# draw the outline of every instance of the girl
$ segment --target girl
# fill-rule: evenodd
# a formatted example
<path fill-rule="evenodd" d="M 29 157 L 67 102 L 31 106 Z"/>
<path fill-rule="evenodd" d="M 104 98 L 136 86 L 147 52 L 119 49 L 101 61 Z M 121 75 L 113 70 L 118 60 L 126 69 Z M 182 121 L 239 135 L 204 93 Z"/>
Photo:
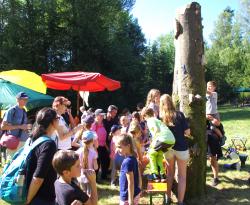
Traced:
<path fill-rule="evenodd" d="M 86 193 L 90 196 L 91 194 L 91 188 L 89 183 L 84 173 L 85 170 L 87 169 L 96 170 L 98 169 L 97 158 L 97 153 L 93 148 L 93 146 L 94 132 L 90 131 L 85 131 L 82 137 L 83 147 L 78 150 L 77 153 L 79 154 L 80 164 L 82 168 L 81 171 L 81 175 L 78 179 L 83 190 Z"/>
<path fill-rule="evenodd" d="M 122 134 L 118 139 L 116 142 L 116 146 L 119 153 L 125 157 L 121 166 L 120 176 L 119 180 L 120 190 L 120 205 L 138 205 L 140 196 L 141 179 L 139 174 L 138 163 L 136 158 L 136 154 L 134 146 L 133 140 L 130 136 L 126 134 Z"/>
<path fill-rule="evenodd" d="M 175 138 L 175 144 L 172 149 L 165 154 L 165 157 L 167 161 L 167 173 L 168 177 L 167 184 L 167 189 L 168 203 L 172 202 L 170 198 L 171 196 L 171 192 L 175 171 L 175 163 L 177 163 L 178 175 L 178 205 L 182 205 L 184 199 L 186 187 L 186 176 L 187 162 L 189 158 L 189 152 L 187 144 L 185 137 L 190 135 L 190 130 L 187 124 L 185 117 L 183 113 L 175 110 L 172 99 L 168 94 L 163 94 L 160 99 L 160 116 L 164 122 L 172 132 Z"/>
<path fill-rule="evenodd" d="M 148 93 L 147 97 L 146 106 L 147 107 L 152 108 L 154 112 L 155 116 L 155 117 L 159 118 L 159 112 L 160 96 L 160 91 L 156 89 L 151 89 Z"/>
<path fill-rule="evenodd" d="M 112 171 L 111 172 L 111 186 L 115 186 L 116 174 L 117 170 L 120 170 L 122 162 L 123 162 L 124 158 L 124 156 L 120 155 L 116 150 L 115 142 L 116 142 L 119 137 L 121 133 L 121 126 L 117 125 L 113 125 L 111 128 L 110 137 L 111 141 L 110 148 L 110 155 Z"/>

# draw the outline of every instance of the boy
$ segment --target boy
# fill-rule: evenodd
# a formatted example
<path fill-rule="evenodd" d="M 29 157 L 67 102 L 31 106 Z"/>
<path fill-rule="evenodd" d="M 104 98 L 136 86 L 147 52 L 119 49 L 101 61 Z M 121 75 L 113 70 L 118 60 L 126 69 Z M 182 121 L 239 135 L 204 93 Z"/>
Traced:
<path fill-rule="evenodd" d="M 220 126 L 220 119 L 219 114 L 217 110 L 217 98 L 218 100 L 216 89 L 216 82 L 214 81 L 209 81 L 207 84 L 207 89 L 206 96 L 207 100 L 206 105 L 206 117 L 212 125 L 212 129 L 216 134 L 218 136 L 221 138 L 223 137 L 223 135 L 219 128 L 216 128 Z"/>
<path fill-rule="evenodd" d="M 73 179 L 80 176 L 81 173 L 79 156 L 74 151 L 68 150 L 59 150 L 54 156 L 52 163 L 53 167 L 60 176 L 55 182 L 56 201 L 58 205 L 68 205 L 73 203 L 76 204 L 93 205 L 97 205 L 98 195 L 97 197 L 96 179 L 95 172 L 91 170 L 85 170 L 84 174 L 85 174 L 89 182 L 92 191 L 90 196 L 83 192 L 78 185 L 73 182 Z"/>
<path fill-rule="evenodd" d="M 174 136 L 167 126 L 161 121 L 155 117 L 155 114 L 152 108 L 150 108 L 145 107 L 142 111 L 142 115 L 145 120 L 146 120 L 148 128 L 150 132 L 152 137 L 152 141 L 148 152 L 150 161 L 150 168 L 152 180 L 156 182 L 166 182 L 166 177 L 165 170 L 163 166 L 163 153 L 168 151 L 175 143 L 175 138 Z M 158 174 L 158 166 L 160 169 L 160 177 Z"/>

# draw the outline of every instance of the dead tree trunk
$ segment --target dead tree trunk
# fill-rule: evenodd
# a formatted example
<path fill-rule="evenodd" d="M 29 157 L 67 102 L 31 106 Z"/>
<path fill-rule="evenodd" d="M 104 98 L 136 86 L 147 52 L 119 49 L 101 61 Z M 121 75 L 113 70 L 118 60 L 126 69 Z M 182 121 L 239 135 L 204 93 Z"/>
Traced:
<path fill-rule="evenodd" d="M 205 194 L 206 170 L 206 154 L 205 131 L 206 127 L 205 112 L 205 88 L 204 67 L 203 63 L 204 59 L 204 48 L 202 32 L 201 15 L 201 8 L 199 4 L 194 2 L 177 11 L 175 39 L 175 66 L 174 71 L 173 94 L 173 100 L 177 108 L 184 113 L 187 118 L 188 118 L 191 130 L 191 135 L 193 136 L 193 140 L 189 140 L 191 155 L 191 159 L 188 164 L 187 187 L 186 198 L 200 197 Z"/>

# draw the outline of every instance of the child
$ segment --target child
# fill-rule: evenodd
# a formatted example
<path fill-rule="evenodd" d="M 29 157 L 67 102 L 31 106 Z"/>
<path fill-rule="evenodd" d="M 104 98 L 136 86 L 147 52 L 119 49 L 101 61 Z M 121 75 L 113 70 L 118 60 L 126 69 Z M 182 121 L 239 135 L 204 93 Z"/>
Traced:
<path fill-rule="evenodd" d="M 220 119 L 219 114 L 217 110 L 217 92 L 215 91 L 216 87 L 216 82 L 214 81 L 209 81 L 207 84 L 207 89 L 206 96 L 207 100 L 206 105 L 206 118 L 211 122 L 213 126 L 211 127 L 214 131 L 220 138 L 224 136 L 223 135 L 219 129 L 218 130 L 217 126 L 220 126 Z"/>
<path fill-rule="evenodd" d="M 166 181 L 166 177 L 165 170 L 163 166 L 163 153 L 165 152 L 173 146 L 175 142 L 175 138 L 174 136 L 167 126 L 161 121 L 155 117 L 154 118 L 154 113 L 153 109 L 145 107 L 142 111 L 142 115 L 147 122 L 147 125 L 150 132 L 152 136 L 152 141 L 148 152 L 150 161 L 150 167 L 152 180 L 156 182 L 164 182 Z M 158 174 L 158 166 L 160 169 L 160 177 Z M 162 147 L 163 149 L 159 148 Z"/>
<path fill-rule="evenodd" d="M 129 126 L 129 122 L 130 124 L 128 117 L 124 115 L 120 117 L 121 132 L 122 134 L 126 134 L 128 132 Z"/>
<path fill-rule="evenodd" d="M 121 166 L 120 176 L 119 180 L 120 192 L 120 205 L 128 205 L 132 204 L 134 205 L 138 205 L 140 196 L 141 179 L 139 173 L 138 164 L 135 151 L 133 140 L 130 136 L 126 134 L 122 134 L 118 139 L 116 142 L 116 146 L 119 153 L 125 157 Z"/>
<path fill-rule="evenodd" d="M 98 156 L 98 155 L 95 149 L 93 149 L 93 146 L 94 132 L 90 131 L 85 131 L 82 137 L 83 147 L 76 151 L 79 155 L 80 162 L 81 168 L 81 175 L 78 179 L 83 190 L 84 191 L 85 191 L 89 196 L 91 192 L 91 188 L 89 183 L 85 175 L 84 174 L 84 170 L 89 169 L 93 170 L 97 170 L 98 168 L 97 160 Z"/>
<path fill-rule="evenodd" d="M 78 185 L 73 182 L 73 178 L 79 177 L 81 172 L 79 156 L 74 151 L 68 150 L 60 150 L 54 155 L 52 163 L 53 167 L 60 176 L 55 182 L 56 201 L 58 205 L 73 204 L 71 203 L 77 204 L 81 203 L 85 205 L 97 205 L 98 198 L 97 193 L 95 172 L 91 170 L 85 170 L 84 174 L 85 174 L 89 181 L 91 188 L 92 192 L 90 196 L 83 192 Z"/>
<path fill-rule="evenodd" d="M 111 186 L 113 187 L 115 186 L 116 174 L 117 170 L 120 170 L 122 162 L 123 162 L 124 158 L 125 157 L 121 155 L 117 152 L 116 148 L 115 143 L 119 137 L 121 133 L 121 126 L 117 125 L 113 125 L 111 128 L 110 136 L 111 140 L 110 149 L 110 155 L 112 171 L 111 172 Z"/>
<path fill-rule="evenodd" d="M 154 112 L 154 116 L 158 118 L 159 116 L 159 111 L 160 95 L 160 91 L 156 89 L 151 89 L 148 93 L 147 97 L 146 106 L 147 107 L 152 108 Z"/>
<path fill-rule="evenodd" d="M 78 148 L 82 147 L 82 143 L 81 139 L 82 141 L 82 137 L 85 131 L 86 132 L 90 131 L 91 126 L 94 122 L 94 117 L 92 115 L 88 115 L 82 120 L 83 128 L 83 129 L 77 132 L 75 137 L 72 143 L 72 147 L 73 146 L 77 148 Z M 98 147 L 98 141 L 96 132 L 92 131 L 94 132 L 93 146 L 96 151 Z"/>

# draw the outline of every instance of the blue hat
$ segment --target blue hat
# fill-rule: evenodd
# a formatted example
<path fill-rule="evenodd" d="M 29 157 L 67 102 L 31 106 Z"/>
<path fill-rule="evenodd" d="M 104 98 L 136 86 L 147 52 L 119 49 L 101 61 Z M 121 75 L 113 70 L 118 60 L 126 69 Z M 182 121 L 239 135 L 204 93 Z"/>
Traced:
<path fill-rule="evenodd" d="M 111 128 L 111 133 L 113 133 L 122 128 L 120 125 L 113 125 Z"/>
<path fill-rule="evenodd" d="M 92 124 L 94 121 L 94 117 L 92 115 L 88 115 L 84 117 L 82 121 L 83 122 L 87 124 Z"/>
<path fill-rule="evenodd" d="M 16 96 L 17 99 L 28 99 L 29 98 L 27 94 L 24 92 L 19 92 Z"/>
<path fill-rule="evenodd" d="M 94 139 L 95 135 L 95 133 L 91 131 L 87 131 L 83 132 L 82 136 L 82 140 L 85 142 L 87 142 Z"/>

